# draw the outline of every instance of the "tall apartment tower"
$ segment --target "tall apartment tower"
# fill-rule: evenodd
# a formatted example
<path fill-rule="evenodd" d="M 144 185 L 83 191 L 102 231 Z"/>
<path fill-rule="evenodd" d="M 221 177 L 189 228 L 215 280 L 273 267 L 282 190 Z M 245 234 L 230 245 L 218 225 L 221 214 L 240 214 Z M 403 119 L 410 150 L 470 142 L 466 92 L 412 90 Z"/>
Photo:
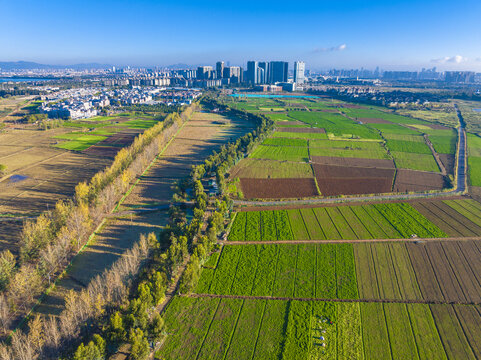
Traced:
<path fill-rule="evenodd" d="M 288 62 L 280 61 L 271 61 L 269 65 L 270 69 L 269 74 L 270 74 L 269 79 L 269 83 L 273 84 L 277 82 L 287 82 L 288 78 Z"/>
<path fill-rule="evenodd" d="M 224 62 L 222 61 L 220 61 L 216 63 L 216 75 L 217 79 L 219 79 L 223 78 L 224 66 Z"/>
<path fill-rule="evenodd" d="M 259 70 L 262 69 L 263 69 L 263 74 L 258 77 L 260 81 L 258 83 L 265 84 L 269 82 L 269 63 L 267 62 L 259 62 L 258 65 Z"/>
<path fill-rule="evenodd" d="M 296 61 L 294 64 L 294 82 L 298 84 L 301 84 L 305 82 L 305 63 L 302 61 Z"/>
<path fill-rule="evenodd" d="M 247 65 L 246 82 L 253 84 L 257 84 L 258 82 L 258 62 L 256 61 L 249 61 L 248 60 Z"/>

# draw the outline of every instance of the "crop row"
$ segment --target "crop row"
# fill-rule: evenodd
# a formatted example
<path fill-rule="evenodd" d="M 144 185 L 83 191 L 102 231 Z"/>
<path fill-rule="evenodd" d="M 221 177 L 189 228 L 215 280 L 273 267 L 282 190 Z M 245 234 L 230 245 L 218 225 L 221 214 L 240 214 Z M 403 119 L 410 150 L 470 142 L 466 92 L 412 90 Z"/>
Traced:
<path fill-rule="evenodd" d="M 233 245 L 224 247 L 213 275 L 211 268 L 203 268 L 197 292 L 226 295 L 241 295 L 274 296 L 304 298 L 328 298 L 357 299 L 358 295 L 354 254 L 352 244 L 304 244 L 294 245 L 286 244 L 274 245 Z"/>
<path fill-rule="evenodd" d="M 478 306 L 387 303 L 335 303 L 329 302 L 233 299 L 194 299 L 183 297 L 175 297 L 166 310 L 165 323 L 168 334 L 157 355 L 161 359 L 198 358 L 241 359 L 414 359 L 474 359 L 480 357 L 479 334 L 477 325 L 481 319 Z"/>
<path fill-rule="evenodd" d="M 267 211 L 253 212 L 238 212 L 229 236 L 229 241 L 278 240 L 316 240 L 359 239 L 408 238 L 415 234 L 420 237 L 447 237 L 446 233 L 440 229 L 407 203 L 391 203 L 387 204 L 381 204 L 357 206 L 346 206 Z M 481 225 L 481 210 L 472 206 L 468 209 L 461 206 L 460 211 L 466 216 Z M 454 207 L 459 208 L 457 203 L 450 204 Z"/>

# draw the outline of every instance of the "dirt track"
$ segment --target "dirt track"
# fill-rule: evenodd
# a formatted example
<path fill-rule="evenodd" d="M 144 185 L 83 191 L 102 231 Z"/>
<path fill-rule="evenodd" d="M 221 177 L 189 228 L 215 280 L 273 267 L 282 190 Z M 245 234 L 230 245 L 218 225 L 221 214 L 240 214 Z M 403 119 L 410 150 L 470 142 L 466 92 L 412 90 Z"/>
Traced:
<path fill-rule="evenodd" d="M 273 244 L 317 244 L 321 243 L 325 244 L 332 243 L 362 243 L 385 242 L 410 242 L 414 243 L 433 242 L 456 241 L 472 241 L 481 240 L 481 237 L 448 237 L 444 238 L 413 238 L 391 239 L 354 239 L 346 240 L 342 239 L 338 240 L 283 240 L 261 241 L 223 241 L 219 243 L 226 245 L 250 245 Z"/>
<path fill-rule="evenodd" d="M 67 275 L 59 281 L 56 287 L 35 311 L 46 314 L 58 314 L 63 308 L 65 294 L 71 289 L 78 291 L 85 287 L 96 276 L 108 268 L 117 260 L 138 240 L 141 233 L 153 232 L 158 233 L 166 221 L 168 215 L 163 204 L 170 202 L 173 193 L 172 186 L 176 181 L 189 174 L 191 165 L 198 163 L 232 137 L 247 132 L 251 129 L 235 121 L 229 126 L 198 127 L 210 123 L 215 124 L 218 119 L 219 115 L 209 119 L 204 119 L 207 114 L 201 113 L 200 119 L 196 116 L 183 127 L 149 171 L 134 188 L 131 194 L 126 198 L 124 207 L 114 214 L 115 218 L 109 218 L 106 224 L 95 237 L 95 241 L 74 259 Z M 153 211 L 141 211 L 148 209 Z"/>
<path fill-rule="evenodd" d="M 334 302 L 345 302 L 350 303 L 354 302 L 367 303 L 393 303 L 416 304 L 445 304 L 468 305 L 480 305 L 481 302 L 458 302 L 452 301 L 448 302 L 444 301 L 422 300 L 413 300 L 391 299 L 352 299 L 308 298 L 286 297 L 260 296 L 232 295 L 204 294 L 181 294 L 180 297 L 203 298 L 216 298 L 237 299 L 260 300 L 279 300 L 288 301 L 292 300 L 301 301 L 311 301 Z"/>

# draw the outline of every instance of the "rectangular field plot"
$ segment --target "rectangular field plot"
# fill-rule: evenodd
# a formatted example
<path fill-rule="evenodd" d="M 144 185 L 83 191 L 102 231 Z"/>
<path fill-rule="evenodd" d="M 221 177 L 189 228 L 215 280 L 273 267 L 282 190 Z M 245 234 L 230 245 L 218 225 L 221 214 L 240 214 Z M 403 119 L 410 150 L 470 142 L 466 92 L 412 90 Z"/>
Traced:
<path fill-rule="evenodd" d="M 432 154 L 413 154 L 408 152 L 404 152 L 392 151 L 391 153 L 398 168 L 415 170 L 436 172 L 440 171 L 438 166 Z"/>
<path fill-rule="evenodd" d="M 226 299 L 175 297 L 165 312 L 166 337 L 155 356 L 164 359 L 344 359 L 474 359 L 480 356 L 476 324 L 480 322 L 479 309 L 475 306 L 380 303 L 349 303 L 244 299 Z"/>
<path fill-rule="evenodd" d="M 413 203 L 413 206 L 428 219 L 435 224 L 447 234 L 452 237 L 469 237 L 481 235 L 481 216 L 480 209 L 481 205 L 477 202 L 473 200 L 447 200 L 445 201 L 426 201 Z"/>
<path fill-rule="evenodd" d="M 407 203 L 389 203 L 387 204 L 379 204 L 356 206 L 341 206 L 284 210 L 239 212 L 235 220 L 228 238 L 230 241 L 277 240 L 323 240 L 354 239 L 386 239 L 409 238 L 415 235 L 419 237 L 446 237 L 447 233 L 424 216 L 417 210 Z M 270 234 L 269 237 L 247 234 L 245 226 L 245 217 L 256 217 L 259 212 L 261 217 L 268 216 L 270 212 L 274 213 L 277 238 Z M 257 234 L 263 233 L 259 222 L 259 229 L 253 230 Z"/>
<path fill-rule="evenodd" d="M 205 267 L 202 271 L 201 278 L 197 292 L 210 294 L 231 295 L 289 297 L 311 299 L 358 299 L 358 294 L 354 254 L 352 244 L 295 244 L 247 245 L 233 245 L 224 247 L 213 275 L 211 267 Z"/>
<path fill-rule="evenodd" d="M 309 157 L 308 151 L 307 147 L 285 147 L 269 146 L 259 145 L 253 152 L 250 156 L 251 158 L 264 159 L 287 161 L 307 162 Z"/>
<path fill-rule="evenodd" d="M 248 159 L 243 159 L 243 160 L 233 168 L 230 174 L 231 178 L 258 178 L 265 179 L 272 178 L 270 179 L 281 178 L 309 178 L 314 176 L 313 173 L 312 168 L 308 163 L 288 162 L 284 162 L 273 160 L 268 160 Z"/>

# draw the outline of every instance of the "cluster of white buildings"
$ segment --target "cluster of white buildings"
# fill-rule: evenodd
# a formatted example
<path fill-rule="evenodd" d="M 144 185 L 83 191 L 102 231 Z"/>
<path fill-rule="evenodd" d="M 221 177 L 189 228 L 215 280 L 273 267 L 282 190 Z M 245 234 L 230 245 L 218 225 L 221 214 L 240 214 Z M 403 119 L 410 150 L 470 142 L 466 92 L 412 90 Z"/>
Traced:
<path fill-rule="evenodd" d="M 170 89 L 154 87 L 134 87 L 128 89 L 124 89 L 88 88 L 71 89 L 52 92 L 46 95 L 42 95 L 43 102 L 40 108 L 41 112 L 47 114 L 51 118 L 69 118 L 74 120 L 93 117 L 98 115 L 104 107 L 111 106 L 119 107 L 140 104 L 150 104 L 152 105 L 160 103 L 170 105 L 180 105 L 189 104 L 201 94 L 200 90 L 192 89 Z"/>

